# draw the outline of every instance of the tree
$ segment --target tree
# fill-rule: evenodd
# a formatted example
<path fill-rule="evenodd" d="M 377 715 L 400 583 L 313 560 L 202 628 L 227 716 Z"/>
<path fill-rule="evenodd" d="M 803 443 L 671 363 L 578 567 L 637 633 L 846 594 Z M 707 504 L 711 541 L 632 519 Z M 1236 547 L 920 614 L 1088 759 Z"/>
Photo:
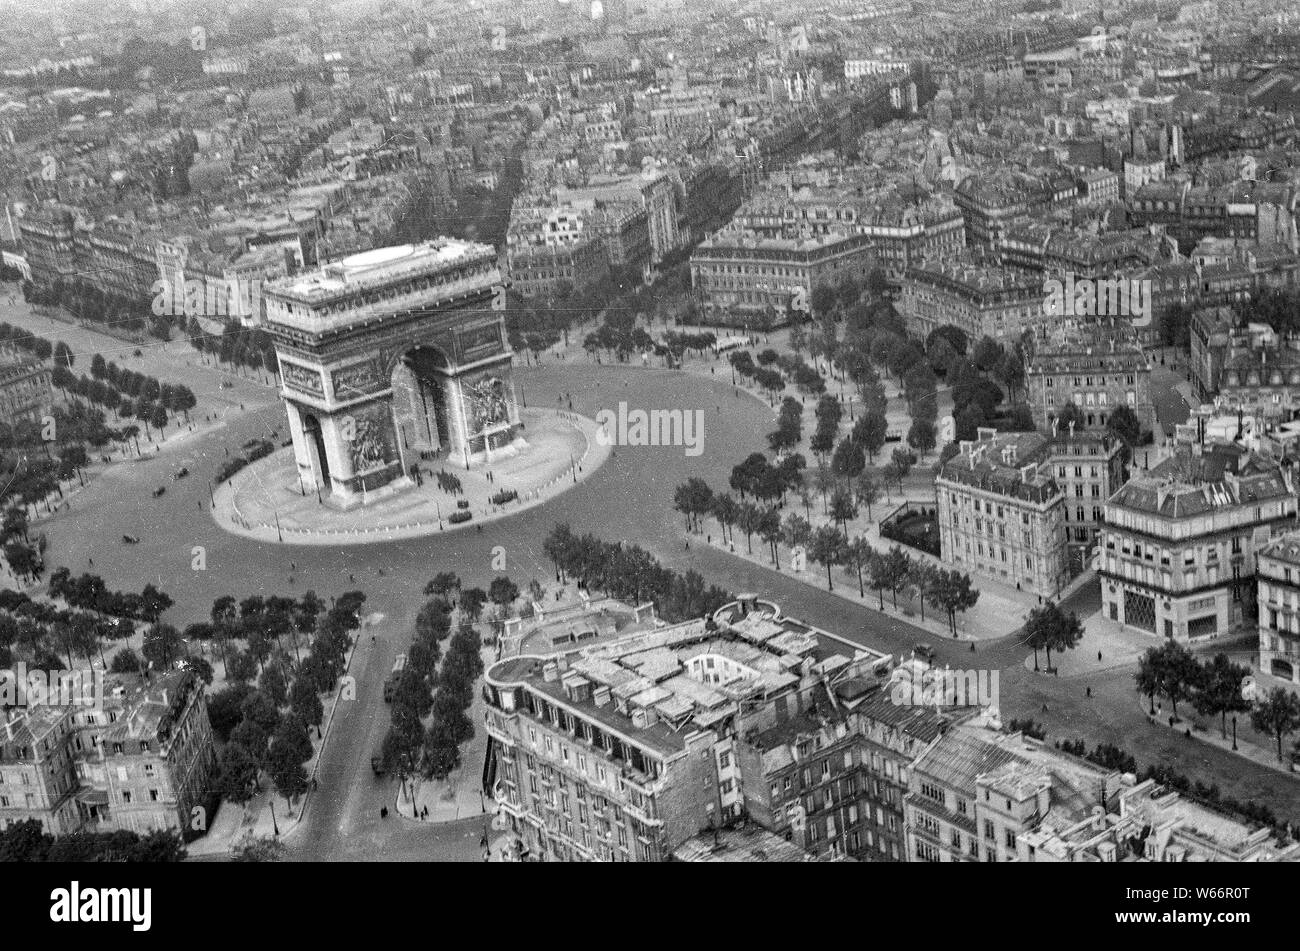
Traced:
<path fill-rule="evenodd" d="M 855 569 L 859 586 L 859 597 L 865 597 L 863 570 L 870 565 L 874 550 L 867 538 L 859 535 L 854 537 L 848 544 L 846 554 L 849 561 Z"/>
<path fill-rule="evenodd" d="M 27 819 L 12 824 L 0 832 L 0 862 L 44 862 L 54 841 L 53 837 L 45 833 L 42 823 L 35 819 Z"/>
<path fill-rule="evenodd" d="M 1136 414 L 1129 406 L 1121 404 L 1113 410 L 1107 420 L 1106 428 L 1108 433 L 1124 443 L 1130 453 L 1138 444 L 1141 437 L 1141 426 Z"/>
<path fill-rule="evenodd" d="M 217 778 L 215 782 L 215 789 L 223 800 L 242 805 L 250 801 L 255 793 L 259 768 L 258 762 L 245 747 L 237 743 L 231 742 L 223 749 L 218 761 Z"/>
<path fill-rule="evenodd" d="M 865 461 L 863 447 L 850 436 L 841 440 L 834 452 L 831 462 L 831 470 L 839 477 L 845 479 L 852 479 L 859 475 L 865 467 Z"/>
<path fill-rule="evenodd" d="M 807 556 L 814 561 L 825 566 L 829 591 L 834 591 L 831 573 L 832 566 L 843 562 L 845 541 L 833 526 L 820 526 L 813 532 Z"/>
<path fill-rule="evenodd" d="M 937 439 L 936 428 L 932 420 L 920 418 L 914 418 L 909 429 L 907 439 L 908 445 L 919 452 L 922 458 L 935 447 Z"/>
<path fill-rule="evenodd" d="M 782 527 L 780 515 L 776 508 L 770 508 L 763 512 L 758 525 L 758 534 L 768 545 L 776 569 L 780 570 L 778 544 L 782 537 Z"/>
<path fill-rule="evenodd" d="M 1161 692 L 1170 701 L 1173 715 L 1177 718 L 1177 702 L 1188 699 L 1194 696 L 1196 687 L 1201 677 L 1200 667 L 1192 653 L 1182 645 L 1171 640 L 1162 645 L 1163 658 L 1159 666 L 1161 673 Z"/>
<path fill-rule="evenodd" d="M 463 589 L 460 593 L 459 600 L 460 608 L 472 621 L 476 621 L 481 614 L 483 606 L 488 602 L 488 595 L 480 588 Z"/>
<path fill-rule="evenodd" d="M 488 594 L 489 599 L 496 605 L 501 616 L 505 617 L 510 607 L 519 596 L 520 592 L 518 587 L 509 577 L 502 575 L 494 578 L 489 585 Z"/>
<path fill-rule="evenodd" d="M 795 513 L 790 513 L 786 518 L 783 528 L 783 539 L 790 548 L 807 547 L 812 535 L 812 527 L 806 518 Z"/>
<path fill-rule="evenodd" d="M 730 493 L 720 493 L 714 496 L 712 507 L 712 512 L 722 529 L 723 541 L 727 540 L 728 531 L 737 523 L 739 514 L 737 504 Z"/>
<path fill-rule="evenodd" d="M 1025 640 L 1035 652 L 1035 670 L 1038 670 L 1037 653 L 1039 649 L 1046 650 L 1048 670 L 1051 670 L 1051 651 L 1055 649 L 1059 650 L 1073 649 L 1083 634 L 1082 626 L 1073 611 L 1066 615 L 1053 601 L 1031 611 L 1025 627 Z"/>
<path fill-rule="evenodd" d="M 674 496 L 674 508 L 686 516 L 688 531 L 699 531 L 699 517 L 709 512 L 713 498 L 713 491 L 703 479 L 692 477 L 685 483 L 677 487 Z"/>
<path fill-rule="evenodd" d="M 420 641 L 435 643 L 449 635 L 451 630 L 451 622 L 446 603 L 436 596 L 426 601 L 417 614 L 415 625 L 417 637 Z"/>
<path fill-rule="evenodd" d="M 295 679 L 289 691 L 289 704 L 291 712 L 305 723 L 311 725 L 319 726 L 323 718 L 323 706 L 313 684 L 307 679 L 300 676 Z"/>
<path fill-rule="evenodd" d="M 1255 728 L 1276 738 L 1279 762 L 1283 760 L 1282 744 L 1284 737 L 1300 728 L 1300 698 L 1285 688 L 1275 687 L 1266 699 L 1256 704 L 1251 711 L 1251 722 Z"/>
<path fill-rule="evenodd" d="M 835 524 L 841 526 L 844 533 L 845 542 L 848 542 L 847 523 L 858 515 L 858 509 L 853 495 L 848 489 L 838 488 L 832 496 L 830 506 L 831 516 Z"/>
<path fill-rule="evenodd" d="M 461 759 L 459 744 L 449 726 L 443 721 L 436 719 L 427 732 L 424 743 L 424 760 L 429 774 L 436 779 L 443 780 L 460 765 Z"/>
<path fill-rule="evenodd" d="M 855 493 L 858 503 L 866 506 L 869 519 L 874 520 L 872 512 L 872 505 L 880 499 L 880 486 L 870 472 L 864 470 L 859 476 L 855 484 Z"/>
<path fill-rule="evenodd" d="M 169 624 L 155 623 L 146 630 L 143 637 L 142 653 L 145 659 L 155 668 L 164 670 L 171 668 L 175 660 L 180 657 L 184 648 L 184 643 L 179 632 L 176 628 Z"/>
<path fill-rule="evenodd" d="M 231 862 L 248 863 L 276 862 L 280 861 L 285 849 L 283 842 L 270 836 L 254 839 L 248 839 L 233 848 L 231 854 Z"/>
<path fill-rule="evenodd" d="M 1248 711 L 1251 705 L 1242 694 L 1241 683 L 1251 673 L 1248 667 L 1232 663 L 1227 654 L 1220 652 L 1212 660 L 1201 667 L 1201 674 L 1193 699 L 1195 707 L 1201 714 L 1211 716 L 1218 714 L 1221 718 L 1221 737 L 1227 738 L 1227 714 Z"/>
<path fill-rule="evenodd" d="M 853 437 L 874 464 L 875 454 L 883 447 L 888 427 L 887 421 L 883 413 L 876 411 L 864 413 L 856 422 L 853 431 Z"/>
<path fill-rule="evenodd" d="M 1161 691 L 1163 676 L 1161 666 L 1165 657 L 1160 648 L 1150 647 L 1139 660 L 1137 670 L 1134 676 L 1138 690 L 1149 698 L 1149 713 L 1154 716 L 1156 712 L 1155 705 L 1155 698 Z M 1034 665 L 1037 670 L 1037 658 Z"/>
<path fill-rule="evenodd" d="M 759 530 L 763 510 L 753 503 L 747 501 L 741 503 L 738 507 L 738 516 L 737 523 L 746 536 L 747 552 L 752 555 L 752 535 Z"/>
<path fill-rule="evenodd" d="M 433 596 L 441 598 L 449 603 L 452 601 L 452 592 L 458 592 L 461 585 L 460 579 L 454 572 L 440 572 L 426 585 L 423 593 L 427 596 Z"/>

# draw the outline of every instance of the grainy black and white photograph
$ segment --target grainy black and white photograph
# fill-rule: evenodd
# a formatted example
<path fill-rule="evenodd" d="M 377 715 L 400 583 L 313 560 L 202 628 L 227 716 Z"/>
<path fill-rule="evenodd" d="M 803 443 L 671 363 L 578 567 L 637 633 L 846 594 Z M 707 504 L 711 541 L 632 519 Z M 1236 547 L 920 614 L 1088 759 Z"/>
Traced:
<path fill-rule="evenodd" d="M 1222 940 L 1261 920 L 1239 873 L 1169 875 L 1170 864 L 1300 862 L 1300 140 L 1300 7 L 1284 0 L 320 0 L 5 0 L 0 40 L 0 859 L 41 884 L 31 921 L 146 933 L 187 873 L 307 901 L 295 864 L 334 863 L 338 882 L 382 891 L 383 863 L 467 863 L 466 892 L 509 880 L 485 865 L 552 863 L 1033 863 L 1114 865 L 1060 878 L 1086 934 L 1209 928 Z M 905 870 L 876 895 L 898 904 L 929 892 L 924 870 Z M 985 869 L 981 885 L 1042 891 L 1021 869 Z M 1015 913 L 1058 927 L 1052 904 Z M 852 868 L 803 870 L 847 883 Z"/>

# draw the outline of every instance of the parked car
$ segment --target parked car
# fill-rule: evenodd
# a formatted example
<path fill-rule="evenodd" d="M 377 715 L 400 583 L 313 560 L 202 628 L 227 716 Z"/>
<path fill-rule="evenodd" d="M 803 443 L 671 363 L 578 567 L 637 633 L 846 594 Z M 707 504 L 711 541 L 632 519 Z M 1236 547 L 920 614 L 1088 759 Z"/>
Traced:
<path fill-rule="evenodd" d="M 160 486 L 152 492 L 153 497 L 157 498 L 165 494 L 166 488 Z"/>
<path fill-rule="evenodd" d="M 183 478 L 189 475 L 189 471 L 187 467 L 182 467 L 174 474 L 174 479 L 178 480 Z"/>
<path fill-rule="evenodd" d="M 382 757 L 378 756 L 372 756 L 371 761 L 371 765 L 374 775 L 378 777 L 385 775 L 386 770 L 383 764 Z"/>

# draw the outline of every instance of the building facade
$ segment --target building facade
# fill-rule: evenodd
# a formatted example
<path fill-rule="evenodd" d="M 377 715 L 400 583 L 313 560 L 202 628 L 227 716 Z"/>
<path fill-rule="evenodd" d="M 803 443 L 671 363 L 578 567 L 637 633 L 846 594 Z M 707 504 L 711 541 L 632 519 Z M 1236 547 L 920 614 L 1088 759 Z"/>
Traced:
<path fill-rule="evenodd" d="M 1065 513 L 1066 494 L 1042 461 L 1047 438 L 1035 433 L 998 433 L 992 428 L 979 428 L 977 441 L 962 441 L 959 453 L 943 465 L 936 481 L 936 490 L 942 560 L 946 563 L 1044 597 L 1056 598 L 1069 580 L 1068 541 Z"/>
<path fill-rule="evenodd" d="M 1150 390 L 1151 368 L 1149 357 L 1130 335 L 1093 325 L 1050 343 L 1040 344 L 1027 362 L 1025 387 L 1035 426 L 1047 431 L 1066 405 L 1074 403 L 1085 429 L 1104 430 L 1111 414 L 1118 406 L 1125 406 L 1134 412 L 1143 431 L 1153 431 L 1156 419 Z"/>
<path fill-rule="evenodd" d="M 1098 556 L 1104 611 L 1110 621 L 1182 641 L 1211 638 L 1231 632 L 1255 609 L 1255 554 L 1294 523 L 1298 506 L 1288 475 L 1274 462 L 1231 445 L 1194 446 L 1180 449 L 1148 472 L 1130 480 L 1105 505 L 1104 545 Z"/>
<path fill-rule="evenodd" d="M 1275 539 L 1256 553 L 1259 644 L 1258 669 L 1268 674 L 1300 685 L 1300 533 L 1291 531 Z"/>

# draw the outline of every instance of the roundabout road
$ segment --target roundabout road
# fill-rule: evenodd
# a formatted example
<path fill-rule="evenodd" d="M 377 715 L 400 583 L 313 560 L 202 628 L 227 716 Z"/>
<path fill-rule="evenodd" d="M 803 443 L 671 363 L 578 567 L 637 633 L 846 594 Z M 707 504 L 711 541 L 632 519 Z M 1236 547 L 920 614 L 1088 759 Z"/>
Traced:
<path fill-rule="evenodd" d="M 280 406 L 255 409 L 177 452 L 105 473 L 73 498 L 71 509 L 37 526 L 48 536 L 47 565 L 99 573 L 111 587 L 136 590 L 151 580 L 177 601 L 165 619 L 179 626 L 207 617 L 215 597 L 278 593 L 299 596 L 310 587 L 324 598 L 355 587 L 368 595 L 367 610 L 384 614 L 376 645 L 362 643 L 354 660 L 359 700 L 339 713 L 321 767 L 321 784 L 304 822 L 288 841 L 297 858 L 476 858 L 477 840 L 470 827 L 411 829 L 378 819 L 378 805 L 396 791 L 372 778 L 367 759 L 388 718 L 378 691 L 390 657 L 409 643 L 425 582 L 440 570 L 453 570 L 469 585 L 488 586 L 493 548 L 505 548 L 507 573 L 520 585 L 552 574 L 541 543 L 556 522 L 569 522 L 575 531 L 640 545 L 677 570 L 692 568 L 731 592 L 755 590 L 780 604 L 785 612 L 854 641 L 897 655 L 919 641 L 933 642 L 942 664 L 1019 669 L 1026 650 L 1015 636 L 979 645 L 977 661 L 966 645 L 948 643 L 893 617 L 833 596 L 813 585 L 764 569 L 700 543 L 684 551 L 682 517 L 672 509 L 672 490 L 689 476 L 700 476 L 717 490 L 726 486 L 732 466 L 765 444 L 765 434 L 773 428 L 774 410 L 751 396 L 734 394 L 728 382 L 672 371 L 562 362 L 515 370 L 528 404 L 554 407 L 572 397 L 574 411 L 590 417 L 625 400 L 630 408 L 704 411 L 704 452 L 689 458 L 682 447 L 622 447 L 590 478 L 538 508 L 484 526 L 484 530 L 346 547 L 299 547 L 260 543 L 221 531 L 208 514 L 208 478 L 225 457 L 248 439 L 287 429 Z M 1063 688 L 1082 693 L 1081 682 L 1066 688 L 1009 672 L 1007 685 L 1018 695 L 1006 714 L 1037 714 L 1034 704 Z M 1105 706 L 1122 721 L 1108 724 L 1141 759 L 1147 727 L 1132 703 Z M 1256 772 L 1235 757 L 1212 751 L 1218 776 Z M 203 547 L 206 569 L 193 570 L 194 547 Z M 169 474 L 184 464 L 193 474 L 174 482 Z M 1255 776 L 1253 793 L 1276 783 Z M 123 533 L 140 536 L 139 545 L 122 545 Z M 168 491 L 156 500 L 150 493 L 160 484 Z"/>

